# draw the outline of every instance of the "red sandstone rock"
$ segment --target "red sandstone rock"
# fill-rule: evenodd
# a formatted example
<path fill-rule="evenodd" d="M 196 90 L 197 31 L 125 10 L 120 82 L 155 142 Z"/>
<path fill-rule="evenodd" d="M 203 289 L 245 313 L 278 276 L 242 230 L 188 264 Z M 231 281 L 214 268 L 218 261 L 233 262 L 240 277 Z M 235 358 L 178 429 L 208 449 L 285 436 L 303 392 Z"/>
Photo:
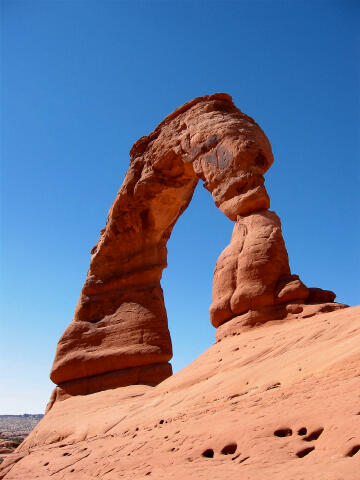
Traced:
<path fill-rule="evenodd" d="M 98 375 L 82 378 L 60 383 L 54 390 L 47 406 L 46 412 L 50 410 L 56 401 L 60 401 L 75 395 L 84 395 L 94 393 L 105 390 L 122 387 L 129 385 L 145 385 L 154 386 L 160 383 L 167 378 L 172 375 L 172 366 L 168 363 L 161 363 L 135 367 L 127 368 L 108 372 Z"/>
<path fill-rule="evenodd" d="M 205 187 L 211 191 L 215 202 L 230 218 L 235 219 L 238 214 L 245 214 L 254 207 L 268 208 L 269 200 L 263 185 L 263 175 L 273 160 L 270 144 L 258 125 L 234 106 L 229 95 L 218 94 L 196 99 L 177 110 L 163 121 L 148 137 L 141 138 L 132 148 L 130 168 L 122 186 L 110 210 L 107 223 L 96 246 L 92 251 L 90 267 L 73 320 L 59 341 L 51 375 L 52 381 L 63 386 L 77 379 L 92 378 L 91 385 L 103 383 L 98 376 L 122 369 L 147 366 L 147 381 L 159 381 L 158 365 L 163 363 L 163 372 L 171 373 L 167 363 L 173 355 L 160 281 L 162 271 L 166 266 L 166 244 L 176 220 L 187 207 L 199 178 L 205 181 Z M 154 379 L 150 376 L 148 365 L 154 365 Z M 88 383 L 81 380 L 75 390 Z"/>
<path fill-rule="evenodd" d="M 336 295 L 334 292 L 327 290 L 323 290 L 319 288 L 309 288 L 309 293 L 310 291 L 307 301 L 309 303 L 319 303 L 334 302 Z"/>
<path fill-rule="evenodd" d="M 129 170 L 109 212 L 107 223 L 92 253 L 89 271 L 72 321 L 60 339 L 50 377 L 58 386 L 52 396 L 48 408 L 57 400 L 131 384 L 157 384 L 171 374 L 172 349 L 160 280 L 167 261 L 166 243 L 177 220 L 189 203 L 199 179 L 203 180 L 220 210 L 236 223 L 231 241 L 218 260 L 214 276 L 213 302 L 209 312 L 214 327 L 230 322 L 217 337 L 221 338 L 228 332 L 236 333 L 244 327 L 305 312 L 298 304 L 321 303 L 334 301 L 330 292 L 307 288 L 298 277 L 291 274 L 279 218 L 268 210 L 270 201 L 264 185 L 264 174 L 274 161 L 269 141 L 255 121 L 241 112 L 226 93 L 196 98 L 173 112 L 149 135 L 136 142 L 130 151 L 131 159 Z"/>
<path fill-rule="evenodd" d="M 219 327 L 226 322 L 224 328 L 217 332 L 217 339 L 223 338 L 225 334 L 239 333 L 243 328 L 264 323 L 268 321 L 289 318 L 289 314 L 306 315 L 308 310 L 298 304 L 320 303 L 327 304 L 327 309 L 345 308 L 343 304 L 328 304 L 334 301 L 336 295 L 332 292 L 319 289 L 308 289 L 301 281 L 298 275 L 291 275 L 290 270 L 288 256 L 282 235 L 280 220 L 274 212 L 262 210 L 243 217 L 239 217 L 235 225 L 230 244 L 222 253 L 217 262 L 214 274 L 213 287 L 213 302 L 210 308 L 210 318 L 213 325 Z M 321 312 L 322 307 L 318 307 L 315 312 Z"/>
<path fill-rule="evenodd" d="M 216 339 L 218 342 L 228 336 L 238 335 L 243 332 L 255 326 L 258 326 L 268 322 L 276 322 L 293 319 L 308 318 L 320 314 L 342 309 L 348 306 L 340 303 L 331 303 L 310 304 L 294 303 L 271 305 L 247 311 L 246 313 L 234 317 L 230 320 L 219 326 L 216 332 Z"/>
<path fill-rule="evenodd" d="M 134 385 L 71 398 L 56 403 L 17 450 L 5 460 L 0 469 L 0 479 L 5 475 L 5 480 L 94 480 L 134 480 L 146 478 L 161 480 L 223 480 L 236 479 L 259 480 L 304 480 L 358 480 L 360 468 L 360 413 L 358 393 L 360 389 L 360 306 L 304 318 L 269 322 L 258 328 L 249 329 L 238 336 L 231 336 L 212 346 L 190 365 L 156 387 Z"/>
<path fill-rule="evenodd" d="M 238 219 L 235 225 L 230 244 L 222 253 L 217 262 L 214 274 L 213 289 L 213 303 L 210 309 L 210 316 L 212 324 L 216 327 L 233 317 L 251 310 L 256 310 L 263 307 L 275 304 L 276 288 L 280 278 L 290 275 L 290 271 L 287 253 L 281 232 L 280 220 L 274 212 L 263 210 Z"/>

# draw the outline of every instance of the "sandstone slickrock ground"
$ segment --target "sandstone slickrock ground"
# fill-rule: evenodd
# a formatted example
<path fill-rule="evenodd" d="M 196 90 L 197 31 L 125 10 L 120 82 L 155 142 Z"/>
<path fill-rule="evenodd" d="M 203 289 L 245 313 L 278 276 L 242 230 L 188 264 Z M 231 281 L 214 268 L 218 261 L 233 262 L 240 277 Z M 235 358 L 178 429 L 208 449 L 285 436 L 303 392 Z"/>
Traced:
<path fill-rule="evenodd" d="M 6 460 L 1 471 L 6 480 L 61 479 L 91 480 L 140 479 L 224 479 L 259 480 L 271 478 L 278 480 L 358 480 L 360 476 L 360 306 L 305 318 L 271 322 L 225 338 L 212 346 L 189 366 L 155 387 L 136 385 L 71 398 L 55 404 L 17 451 Z"/>

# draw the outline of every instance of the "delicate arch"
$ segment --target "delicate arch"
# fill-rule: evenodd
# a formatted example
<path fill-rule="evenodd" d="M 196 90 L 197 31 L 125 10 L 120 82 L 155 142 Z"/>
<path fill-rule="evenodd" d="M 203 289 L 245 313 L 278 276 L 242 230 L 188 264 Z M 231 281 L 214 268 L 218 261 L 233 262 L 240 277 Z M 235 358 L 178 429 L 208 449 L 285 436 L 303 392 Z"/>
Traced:
<path fill-rule="evenodd" d="M 109 212 L 107 223 L 92 253 L 88 274 L 72 321 L 60 339 L 50 377 L 58 386 L 49 405 L 57 398 L 138 383 L 154 385 L 171 375 L 172 349 L 160 280 L 167 263 L 166 243 L 177 220 L 189 204 L 199 178 L 210 192 L 216 205 L 234 222 L 240 216 L 246 217 L 245 227 L 235 229 L 232 242 L 219 259 L 215 278 L 211 319 L 214 326 L 218 326 L 258 305 L 262 307 L 278 302 L 275 292 L 280 276 L 285 286 L 289 283 L 286 279 L 290 274 L 286 250 L 282 239 L 279 219 L 271 212 L 266 212 L 270 204 L 264 185 L 263 175 L 274 161 L 269 141 L 258 125 L 234 105 L 228 94 L 215 94 L 194 99 L 173 112 L 149 135 L 138 140 L 130 151 L 131 160 L 129 170 Z M 239 272 L 246 277 L 248 258 L 241 270 L 235 265 L 242 265 L 235 259 L 228 268 L 226 261 L 239 254 L 246 240 L 239 241 L 236 237 L 253 225 L 280 241 L 267 243 L 266 258 L 282 258 L 281 269 L 276 269 L 266 287 L 260 281 L 249 294 L 232 284 Z M 251 282 L 261 274 L 256 270 L 258 250 L 257 246 L 253 251 Z M 259 243 L 257 237 L 250 234 L 246 238 L 253 239 L 248 250 Z M 264 212 L 255 217 L 248 215 L 253 212 Z"/>

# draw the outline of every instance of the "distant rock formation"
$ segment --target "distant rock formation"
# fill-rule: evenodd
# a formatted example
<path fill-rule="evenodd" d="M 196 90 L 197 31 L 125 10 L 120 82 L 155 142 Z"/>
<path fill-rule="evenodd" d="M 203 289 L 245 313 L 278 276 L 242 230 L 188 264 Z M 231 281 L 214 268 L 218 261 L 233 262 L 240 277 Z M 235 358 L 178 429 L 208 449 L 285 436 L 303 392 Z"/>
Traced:
<path fill-rule="evenodd" d="M 22 415 L 0 415 L 0 465 L 11 454 L 14 452 L 33 429 L 43 417 L 43 414 L 28 414 L 26 413 Z M 1 472 L 0 477 L 1 479 Z"/>
<path fill-rule="evenodd" d="M 131 149 L 130 168 L 110 210 L 106 226 L 102 231 L 97 245 L 93 248 L 89 271 L 72 321 L 60 339 L 50 377 L 57 386 L 47 408 L 57 401 L 73 395 L 86 394 L 117 387 L 138 384 L 155 385 L 171 375 L 172 349 L 160 279 L 167 262 L 166 244 L 177 220 L 189 204 L 199 179 L 210 192 L 216 205 L 235 225 L 231 242 L 218 259 L 214 275 L 213 300 L 210 310 L 211 323 L 218 328 L 218 340 L 256 324 L 293 315 L 306 316 L 343 307 L 345 305 L 333 303 L 335 296 L 332 292 L 307 288 L 296 275 L 291 274 L 279 218 L 268 210 L 271 202 L 264 186 L 264 174 L 274 161 L 269 141 L 255 121 L 240 111 L 227 94 L 216 94 L 195 99 L 174 111 L 149 136 L 140 138 Z"/>

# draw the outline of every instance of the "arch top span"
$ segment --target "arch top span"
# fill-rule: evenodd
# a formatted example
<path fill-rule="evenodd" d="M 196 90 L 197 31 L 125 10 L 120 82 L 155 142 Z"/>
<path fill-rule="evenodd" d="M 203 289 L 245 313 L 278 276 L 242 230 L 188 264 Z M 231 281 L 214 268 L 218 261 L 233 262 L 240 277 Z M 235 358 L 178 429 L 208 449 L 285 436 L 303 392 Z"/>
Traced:
<path fill-rule="evenodd" d="M 261 129 L 252 118 L 244 114 L 234 105 L 230 96 L 224 93 L 195 98 L 176 110 L 162 121 L 156 129 L 146 137 L 141 137 L 133 146 L 130 152 L 132 165 L 138 158 L 147 171 L 147 182 L 153 169 L 164 176 L 175 175 L 181 177 L 179 170 L 172 174 L 172 162 L 178 159 L 184 164 L 192 164 L 192 174 L 204 181 L 204 186 L 210 191 L 217 206 L 232 220 L 236 220 L 237 215 L 246 214 L 250 208 L 250 197 L 258 197 L 259 207 L 268 208 L 269 202 L 265 189 L 261 189 L 264 174 L 274 161 L 270 143 Z M 250 190 L 248 197 L 238 195 Z M 255 196 L 254 187 L 258 187 Z"/>
<path fill-rule="evenodd" d="M 154 130 L 149 135 L 141 137 L 135 142 L 130 151 L 130 156 L 132 157 L 138 153 L 142 153 L 145 149 L 148 144 L 158 136 L 160 132 L 162 127 L 168 124 L 176 117 L 181 115 L 191 109 L 192 107 L 201 102 L 215 101 L 215 100 L 227 103 L 232 107 L 236 108 L 230 95 L 226 93 L 216 93 L 214 94 L 197 97 L 187 102 L 181 106 L 177 108 L 172 112 L 164 118 Z"/>
<path fill-rule="evenodd" d="M 216 328 L 240 314 L 283 303 L 274 292 L 279 286 L 280 276 L 284 284 L 283 288 L 296 292 L 286 296 L 286 300 L 307 296 L 308 290 L 301 282 L 291 277 L 279 219 L 269 211 L 270 201 L 264 185 L 264 174 L 274 161 L 269 140 L 257 123 L 237 108 L 228 94 L 219 93 L 194 99 L 171 113 L 147 136 L 140 138 L 131 148 L 129 170 L 109 212 L 107 222 L 92 253 L 89 269 L 73 319 L 59 341 L 50 378 L 58 385 L 53 400 L 80 393 L 88 393 L 118 386 L 140 383 L 155 385 L 171 374 L 172 349 L 160 280 L 167 261 L 166 243 L 177 220 L 190 202 L 197 183 L 200 178 L 219 209 L 236 224 L 232 240 L 219 259 L 214 276 L 213 302 L 210 311 L 211 321 Z M 249 270 L 249 257 L 238 262 L 244 249 L 253 253 L 252 265 Z M 267 246 L 259 254 L 259 240 Z"/>

